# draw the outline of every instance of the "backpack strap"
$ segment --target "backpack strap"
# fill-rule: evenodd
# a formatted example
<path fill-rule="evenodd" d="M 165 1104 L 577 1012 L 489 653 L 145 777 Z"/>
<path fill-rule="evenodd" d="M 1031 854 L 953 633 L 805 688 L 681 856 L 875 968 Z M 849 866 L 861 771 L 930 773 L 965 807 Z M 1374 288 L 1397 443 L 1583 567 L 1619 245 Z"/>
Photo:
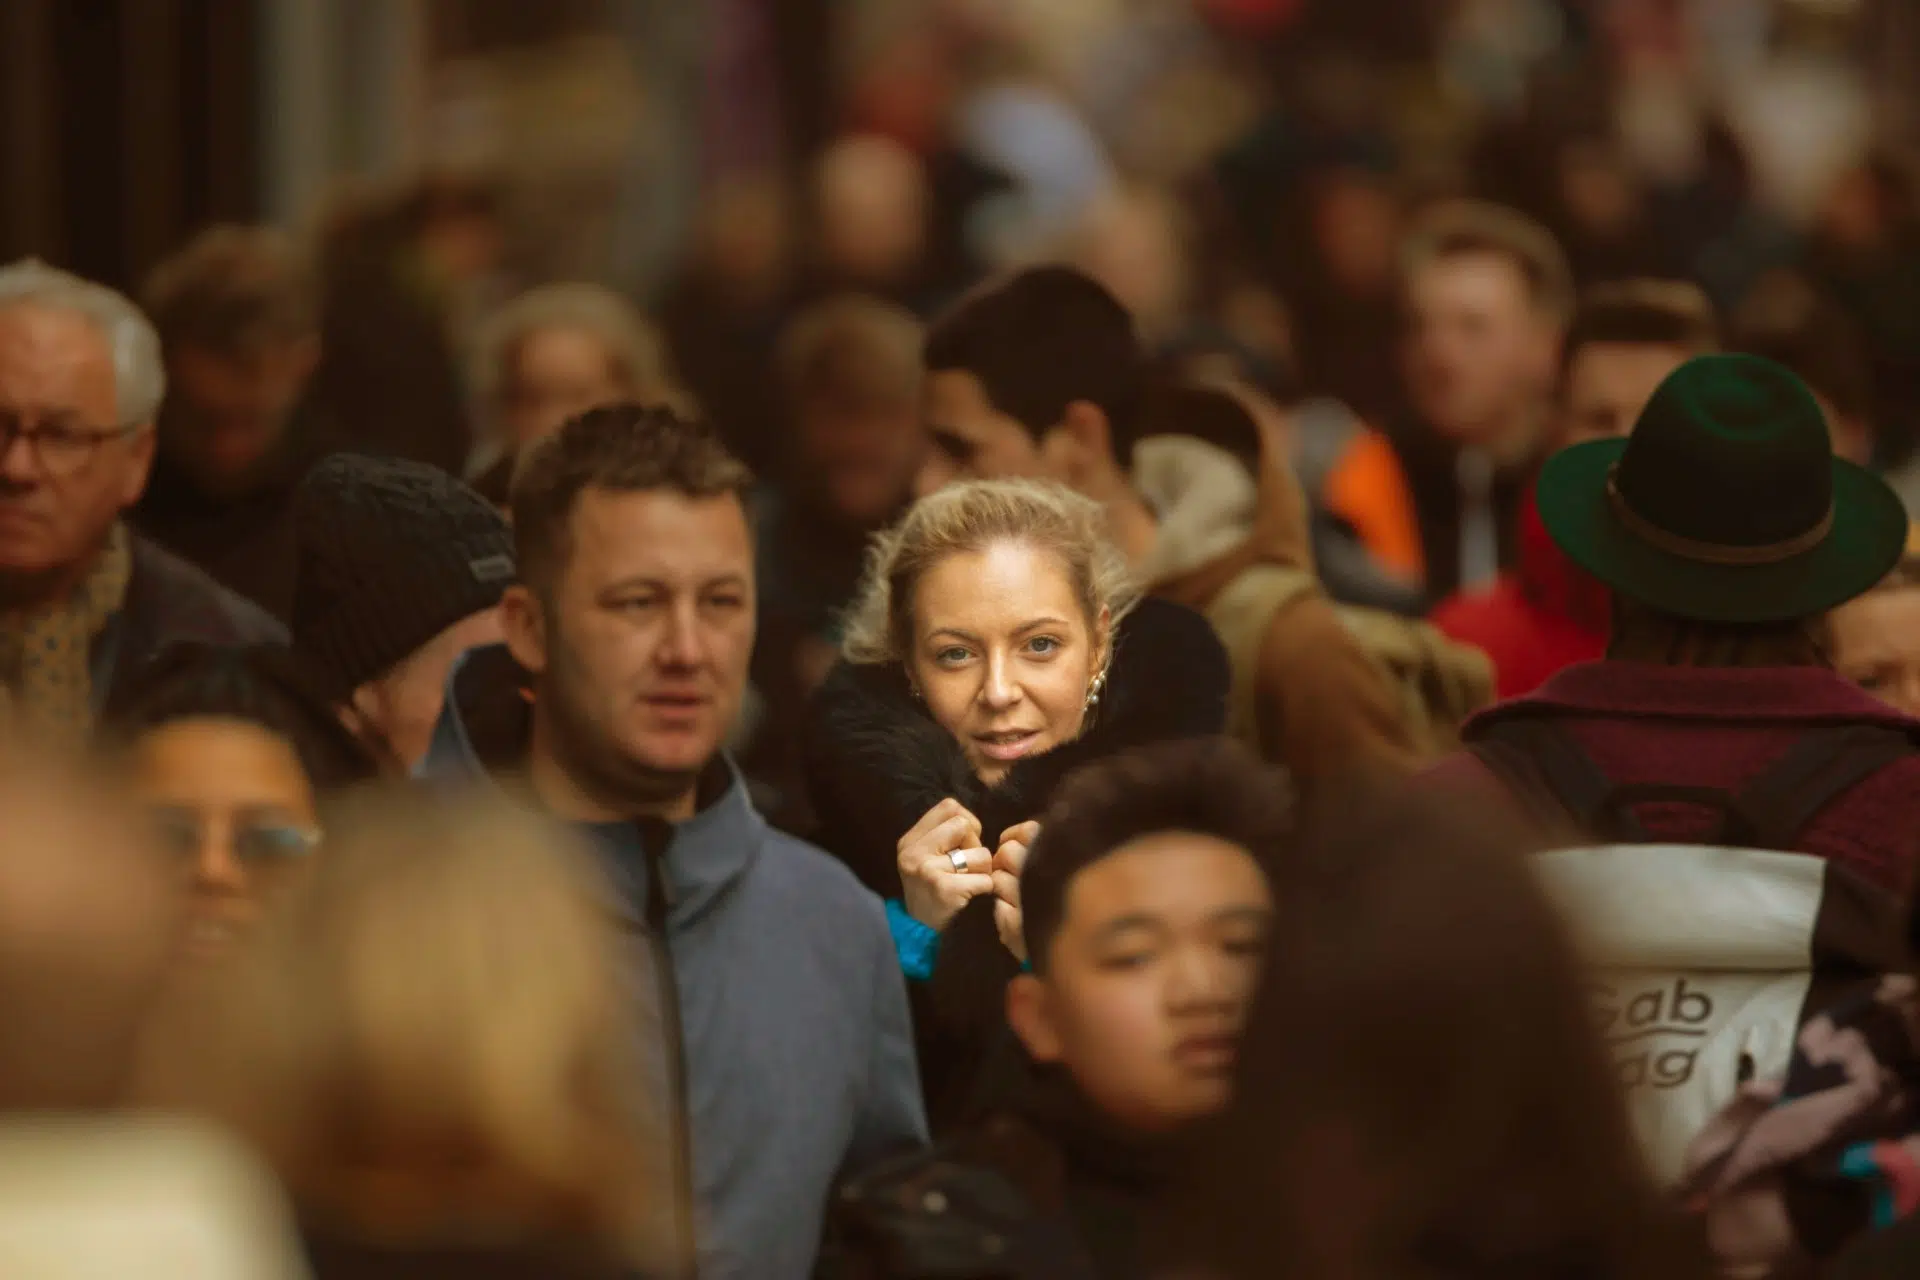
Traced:
<path fill-rule="evenodd" d="M 1883 769 L 1920 751 L 1908 734 L 1892 727 L 1861 725 L 1818 730 L 1805 735 L 1734 797 L 1732 807 L 1741 815 L 1757 847 L 1791 851 L 1803 830 L 1829 805 Z"/>
<path fill-rule="evenodd" d="M 1484 729 L 1468 750 L 1515 794 L 1534 817 L 1552 827 L 1570 824 L 1582 836 L 1628 843 L 1642 843 L 1651 839 L 1629 810 L 1611 802 L 1619 789 L 1569 734 L 1549 720 L 1529 717 L 1500 720 Z"/>

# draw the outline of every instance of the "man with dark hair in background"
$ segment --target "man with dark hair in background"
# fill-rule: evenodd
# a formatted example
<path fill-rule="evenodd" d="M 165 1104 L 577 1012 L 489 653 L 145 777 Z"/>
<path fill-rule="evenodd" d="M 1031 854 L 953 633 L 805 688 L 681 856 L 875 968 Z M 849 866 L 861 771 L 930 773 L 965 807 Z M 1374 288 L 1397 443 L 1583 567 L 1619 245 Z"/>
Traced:
<path fill-rule="evenodd" d="M 427 774 L 467 778 L 523 771 L 534 802 L 595 839 L 620 892 L 616 914 L 651 945 L 660 998 L 660 1032 L 673 1172 L 698 1221 L 681 1223 L 681 1239 L 696 1238 L 702 1277 L 806 1276 L 812 1267 L 832 1182 L 892 1148 L 925 1140 L 905 990 L 882 905 L 834 858 L 768 828 L 722 744 L 742 704 L 754 636 L 755 573 L 744 495 L 752 478 L 710 428 L 661 408 L 616 406 L 585 413 L 528 453 L 513 487 L 512 510 L 520 576 L 502 603 L 507 646 L 470 653 L 455 670 Z"/>
<path fill-rule="evenodd" d="M 1416 226 L 1402 246 L 1400 276 L 1405 325 L 1402 372 L 1411 417 L 1388 428 L 1413 494 L 1423 542 L 1427 590 L 1436 599 L 1463 587 L 1485 586 L 1516 559 L 1515 516 L 1546 442 L 1560 337 L 1574 300 L 1570 270 L 1551 233 L 1512 209 L 1474 202 L 1455 202 L 1432 209 Z"/>
<path fill-rule="evenodd" d="M 919 480 L 922 492 L 963 477 L 1033 476 L 1061 482 L 1104 505 L 1114 538 L 1152 593 L 1206 614 L 1235 660 L 1229 722 L 1235 733 L 1288 766 L 1303 787 L 1358 770 L 1400 765 L 1411 746 L 1402 710 L 1378 668 L 1347 631 L 1316 584 L 1269 599 L 1260 578 L 1312 569 L 1305 499 L 1282 454 L 1248 428 L 1257 476 L 1234 453 L 1194 436 L 1165 434 L 1139 441 L 1149 410 L 1147 363 L 1127 311 L 1100 285 L 1071 267 L 1047 266 L 1024 271 L 970 293 L 930 327 L 923 353 L 925 414 L 935 449 Z"/>
<path fill-rule="evenodd" d="M 1598 286 L 1584 297 L 1570 327 L 1563 354 L 1558 419 L 1548 442 L 1551 448 L 1628 434 L 1658 385 L 1687 359 L 1718 349 L 1717 325 L 1711 303 L 1698 287 L 1679 281 L 1633 280 Z M 1610 616 L 1609 589 L 1570 561 L 1548 535 L 1529 484 L 1517 514 L 1518 564 L 1485 589 L 1459 592 L 1437 605 L 1431 618 L 1448 636 L 1481 649 L 1493 660 L 1501 699 L 1531 693 L 1562 668 L 1604 656 Z"/>
<path fill-rule="evenodd" d="M 292 614 L 291 496 L 303 473 L 328 448 L 305 405 L 305 393 L 320 356 L 316 289 L 305 264 L 283 234 L 263 227 L 211 227 L 155 269 L 146 283 L 144 303 L 161 339 L 169 388 L 158 426 L 158 449 L 150 483 L 132 518 L 141 531 L 285 620 Z"/>
<path fill-rule="evenodd" d="M 801 312 L 783 333 L 776 354 L 777 383 L 787 415 L 785 483 L 760 490 L 753 506 L 760 599 L 752 683 L 766 703 L 753 746 L 743 762 L 756 782 L 770 785 L 776 801 L 773 816 L 790 829 L 804 829 L 807 816 L 796 754 L 805 704 L 838 656 L 840 617 L 852 601 L 863 571 L 870 536 L 890 525 L 912 499 L 914 478 L 927 450 L 919 415 L 921 325 L 909 311 L 873 297 L 849 293 L 825 299 Z"/>

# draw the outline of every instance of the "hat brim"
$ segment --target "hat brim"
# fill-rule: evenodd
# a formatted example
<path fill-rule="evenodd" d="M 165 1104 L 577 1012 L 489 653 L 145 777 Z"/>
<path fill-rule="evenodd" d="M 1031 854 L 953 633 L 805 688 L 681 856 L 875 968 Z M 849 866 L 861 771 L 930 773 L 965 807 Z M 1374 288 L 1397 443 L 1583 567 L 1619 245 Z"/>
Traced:
<path fill-rule="evenodd" d="M 1832 461 L 1834 520 L 1830 535 L 1814 548 L 1787 559 L 1763 565 L 1709 564 L 1663 550 L 1634 535 L 1619 521 L 1607 496 L 1608 478 L 1628 445 L 1623 438 L 1574 445 L 1549 459 L 1539 475 L 1537 492 L 1540 514 L 1555 542 L 1581 567 L 1626 596 L 1672 616 L 1708 622 L 1743 624 L 1782 622 L 1819 615 L 1872 589 L 1893 570 L 1904 552 L 1910 526 L 1903 504 L 1887 484 L 1863 468 L 1835 457 Z M 1703 490 L 1712 482 L 1703 475 Z"/>

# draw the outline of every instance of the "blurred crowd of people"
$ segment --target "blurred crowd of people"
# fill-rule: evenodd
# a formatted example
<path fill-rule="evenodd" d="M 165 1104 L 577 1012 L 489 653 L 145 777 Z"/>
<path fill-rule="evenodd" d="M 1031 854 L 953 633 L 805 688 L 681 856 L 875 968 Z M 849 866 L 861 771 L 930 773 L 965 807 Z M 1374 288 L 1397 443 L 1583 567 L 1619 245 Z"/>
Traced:
<path fill-rule="evenodd" d="M 1451 4 L 1086 3 L 858 6 L 838 135 L 799 165 L 718 173 L 682 270 L 659 297 L 520 271 L 512 194 L 481 175 L 444 173 L 341 208 L 309 237 L 266 225 L 206 228 L 128 295 L 33 259 L 0 266 L 0 1252 L 17 1275 L 803 1278 L 1900 1276 L 1920 1265 L 1920 1003 L 1914 991 L 1920 820 L 1920 338 L 1905 296 L 1920 264 L 1920 212 L 1872 69 L 1899 7 L 1791 0 L 1459 0 Z"/>

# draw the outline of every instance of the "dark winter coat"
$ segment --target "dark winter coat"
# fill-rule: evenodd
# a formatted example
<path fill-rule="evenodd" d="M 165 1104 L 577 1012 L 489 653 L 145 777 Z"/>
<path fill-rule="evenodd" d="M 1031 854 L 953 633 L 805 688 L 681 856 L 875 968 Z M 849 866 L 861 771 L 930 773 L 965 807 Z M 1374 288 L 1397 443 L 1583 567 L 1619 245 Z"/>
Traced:
<path fill-rule="evenodd" d="M 324 1232 L 307 1234 L 305 1245 L 314 1280 L 638 1280 L 631 1272 L 619 1266 L 560 1250 L 519 1244 L 482 1245 L 477 1243 L 430 1245 L 376 1244 Z"/>
<path fill-rule="evenodd" d="M 106 706 L 156 655 L 177 644 L 189 642 L 223 646 L 287 642 L 286 629 L 259 607 L 217 583 L 203 571 L 138 535 L 131 539 L 131 572 L 121 610 L 111 617 L 93 644 L 89 660 L 94 707 Z"/>
<path fill-rule="evenodd" d="M 1022 1058 L 1007 1096 L 984 1120 L 931 1150 L 904 1155 L 847 1183 L 836 1200 L 820 1271 L 824 1280 L 1128 1280 L 1151 1275 L 1155 1212 L 1187 1163 L 1183 1139 L 1130 1134 L 1099 1113 L 1060 1068 L 1037 1067 Z"/>
<path fill-rule="evenodd" d="M 927 715 L 898 666 L 836 666 L 815 699 L 805 755 L 809 793 L 819 822 L 814 841 L 847 864 L 867 886 L 890 900 L 902 895 L 896 864 L 898 839 L 944 798 L 955 797 L 979 819 L 984 840 L 993 845 L 1007 828 L 1041 816 L 1060 780 L 1084 764 L 1150 743 L 1220 733 L 1225 723 L 1229 673 L 1225 652 L 1204 618 L 1180 606 L 1148 598 L 1120 623 L 1103 700 L 1080 737 L 1049 752 L 1018 761 L 998 785 L 988 788 L 974 776 L 956 740 Z M 994 929 L 990 898 L 981 898 L 960 914 L 945 932 L 932 982 L 913 991 L 922 1080 L 936 1132 L 968 1110 L 988 1058 L 1003 1033 L 1002 992 L 1018 966 Z"/>

